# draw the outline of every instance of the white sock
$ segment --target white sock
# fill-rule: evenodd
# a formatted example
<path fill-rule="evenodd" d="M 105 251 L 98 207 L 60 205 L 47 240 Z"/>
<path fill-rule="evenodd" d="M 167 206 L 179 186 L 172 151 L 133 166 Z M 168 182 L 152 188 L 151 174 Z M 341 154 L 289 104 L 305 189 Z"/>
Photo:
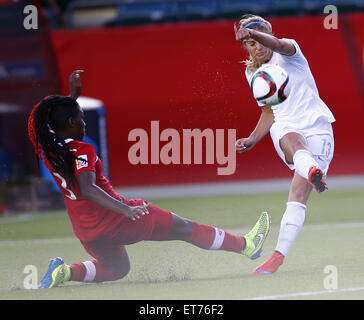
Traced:
<path fill-rule="evenodd" d="M 280 228 L 277 245 L 275 250 L 281 252 L 285 257 L 288 252 L 291 246 L 296 238 L 304 223 L 306 206 L 302 203 L 291 201 L 292 202 L 287 202 L 287 206 L 284 214 L 281 221 Z"/>
<path fill-rule="evenodd" d="M 293 156 L 293 159 L 295 170 L 299 175 L 308 180 L 308 176 L 309 170 L 312 166 L 318 167 L 319 165 L 318 164 L 313 157 L 311 152 L 307 150 L 303 149 L 299 149 Z"/>
<path fill-rule="evenodd" d="M 225 231 L 214 227 L 215 231 L 215 237 L 213 243 L 209 249 L 210 250 L 216 250 L 220 249 L 224 241 L 225 235 Z"/>
<path fill-rule="evenodd" d="M 94 279 L 96 275 L 96 268 L 93 262 L 91 261 L 86 261 L 81 263 L 85 264 L 84 265 L 86 269 L 86 273 L 83 281 L 86 282 L 92 282 Z"/>

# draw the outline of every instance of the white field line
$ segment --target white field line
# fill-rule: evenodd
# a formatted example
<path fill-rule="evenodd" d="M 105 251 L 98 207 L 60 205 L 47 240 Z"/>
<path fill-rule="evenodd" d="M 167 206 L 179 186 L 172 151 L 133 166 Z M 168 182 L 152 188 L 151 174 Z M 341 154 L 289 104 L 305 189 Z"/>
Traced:
<path fill-rule="evenodd" d="M 364 222 L 352 222 L 348 223 L 337 223 L 329 224 L 331 223 L 325 224 L 318 224 L 304 225 L 302 228 L 302 230 L 315 230 L 342 229 L 349 229 L 353 228 L 354 229 L 359 228 L 363 228 L 364 226 Z"/>
<path fill-rule="evenodd" d="M 70 243 L 78 241 L 75 235 L 70 237 L 46 239 L 40 239 L 18 240 L 0 240 L 0 247 L 13 246 L 34 245 L 51 244 L 59 244 Z M 318 224 L 304 225 L 302 230 L 312 231 L 310 230 L 321 230 L 344 229 L 351 229 L 364 228 L 364 222 L 352 222 L 348 223 L 344 223 L 324 224 Z M 238 228 L 230 229 L 225 230 L 235 234 L 245 234 L 250 230 L 247 228 Z M 273 228 L 279 228 L 279 226 L 273 226 Z"/>
<path fill-rule="evenodd" d="M 79 240 L 74 236 L 72 237 L 57 238 L 49 239 L 39 239 L 19 240 L 1 240 L 0 243 L 0 247 L 15 246 L 33 245 L 54 244 L 60 244 L 71 243 Z"/>
<path fill-rule="evenodd" d="M 351 229 L 364 228 L 364 222 L 360 221 L 358 222 L 338 223 L 315 224 L 309 224 L 302 226 L 302 230 L 310 231 L 321 230 L 344 229 Z M 225 230 L 235 234 L 240 234 L 248 232 L 251 229 L 243 228 L 245 229 L 240 228 Z M 279 225 L 275 226 L 272 226 L 272 228 L 279 228 Z"/>
<path fill-rule="evenodd" d="M 303 297 L 319 295 L 336 293 L 347 292 L 364 291 L 364 287 L 358 287 L 354 288 L 346 288 L 334 290 L 324 290 L 318 291 L 304 292 L 300 292 L 284 294 L 275 295 L 267 296 L 262 296 L 245 299 L 243 300 L 268 300 L 281 299 L 297 297 Z"/>
<path fill-rule="evenodd" d="M 67 217 L 67 213 L 64 209 L 64 211 L 55 213 L 33 213 L 35 212 L 30 213 L 16 214 L 12 214 L 0 218 L 0 225 L 3 224 L 7 224 L 21 222 L 32 221 L 45 219 L 49 219 L 63 217 Z"/>

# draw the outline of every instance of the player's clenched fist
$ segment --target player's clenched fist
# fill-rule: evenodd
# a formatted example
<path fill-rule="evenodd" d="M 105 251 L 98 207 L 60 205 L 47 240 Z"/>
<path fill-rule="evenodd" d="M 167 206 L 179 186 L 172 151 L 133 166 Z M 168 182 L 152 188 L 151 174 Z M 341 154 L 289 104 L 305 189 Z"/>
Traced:
<path fill-rule="evenodd" d="M 235 144 L 236 150 L 237 152 L 241 154 L 244 153 L 249 150 L 254 146 L 254 143 L 250 140 L 252 139 L 246 138 L 240 138 L 242 139 L 238 139 Z"/>
<path fill-rule="evenodd" d="M 247 38 L 251 38 L 251 30 L 247 29 L 242 29 L 235 25 L 234 26 L 235 37 L 237 41 L 243 41 L 249 39 Z"/>
<path fill-rule="evenodd" d="M 81 81 L 80 74 L 84 72 L 83 70 L 76 70 L 74 71 L 73 71 L 69 78 L 69 83 L 70 95 L 73 99 L 77 100 L 77 99 L 81 94 L 82 90 L 82 86 Z"/>

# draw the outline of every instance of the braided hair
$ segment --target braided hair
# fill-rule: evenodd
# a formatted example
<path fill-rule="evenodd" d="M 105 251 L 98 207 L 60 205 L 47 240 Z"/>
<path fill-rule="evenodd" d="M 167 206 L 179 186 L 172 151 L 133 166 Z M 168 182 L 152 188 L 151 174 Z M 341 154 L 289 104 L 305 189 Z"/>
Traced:
<path fill-rule="evenodd" d="M 31 141 L 39 158 L 42 159 L 44 155 L 54 170 L 58 172 L 72 183 L 73 183 L 74 178 L 73 161 L 78 158 L 73 155 L 65 141 L 57 136 L 56 132 L 64 127 L 68 119 L 76 117 L 80 111 L 79 106 L 76 100 L 70 97 L 56 95 L 51 96 L 47 96 L 36 105 L 33 109 L 28 120 L 28 134 Z"/>

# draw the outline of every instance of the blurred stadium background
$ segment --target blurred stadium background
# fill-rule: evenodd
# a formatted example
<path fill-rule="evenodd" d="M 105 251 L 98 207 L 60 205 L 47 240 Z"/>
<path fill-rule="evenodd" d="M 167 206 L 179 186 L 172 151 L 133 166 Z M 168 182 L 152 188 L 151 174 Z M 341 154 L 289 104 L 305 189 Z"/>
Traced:
<path fill-rule="evenodd" d="M 362 236 L 363 221 L 364 159 L 364 0 L 342 0 L 323 1 L 307 0 L 68 0 L 20 1 L 0 0 L 0 256 L 0 298 L 9 299 L 201 299 L 290 298 L 323 298 L 363 299 Z M 260 210 L 269 210 L 272 215 L 272 235 L 265 247 L 264 260 L 274 247 L 292 173 L 279 160 L 268 137 L 246 155 L 236 157 L 236 172 L 232 175 L 217 175 L 218 164 L 146 164 L 132 165 L 128 159 L 128 151 L 135 141 L 128 141 L 129 131 L 140 127 L 150 133 L 151 121 L 159 121 L 159 130 L 174 128 L 182 135 L 182 129 L 225 129 L 225 147 L 228 129 L 236 129 L 237 137 L 247 136 L 255 126 L 260 112 L 252 96 L 244 75 L 244 66 L 240 63 L 246 56 L 240 44 L 235 41 L 232 24 L 245 12 L 262 15 L 272 21 L 275 36 L 296 39 L 308 60 L 321 96 L 334 113 L 335 153 L 329 172 L 329 192 L 311 197 L 305 225 L 287 263 L 277 275 L 263 280 L 251 276 L 256 263 L 226 254 L 215 255 L 181 244 L 153 244 L 141 243 L 130 247 L 133 268 L 131 274 L 118 284 L 82 285 L 72 283 L 50 292 L 23 290 L 24 266 L 32 263 L 42 273 L 49 258 L 56 253 L 71 262 L 89 258 L 75 237 L 65 211 L 62 197 L 35 156 L 27 136 L 27 118 L 33 106 L 44 96 L 57 93 L 68 95 L 68 77 L 73 70 L 82 69 L 83 94 L 78 103 L 85 109 L 87 126 L 87 141 L 94 145 L 103 161 L 105 171 L 116 190 L 130 197 L 142 197 L 191 219 L 241 233 L 253 224 Z M 337 295 L 322 290 L 323 267 L 331 264 L 340 270 L 340 290 Z M 24 29 L 24 7 L 33 4 L 38 8 L 38 29 Z M 335 5 L 339 14 L 337 29 L 325 29 L 325 5 Z M 71 285 L 78 290 L 67 290 Z"/>
<path fill-rule="evenodd" d="M 186 128 L 236 129 L 238 137 L 249 134 L 260 115 L 243 76 L 244 66 L 238 62 L 245 58 L 242 48 L 234 41 L 232 26 L 242 13 L 255 13 L 271 18 L 276 36 L 296 39 L 308 59 L 322 97 L 333 111 L 337 119 L 335 126 L 336 149 L 330 172 L 332 177 L 357 175 L 356 180 L 360 186 L 364 155 L 362 123 L 364 118 L 363 100 L 364 32 L 364 1 L 337 0 L 333 1 L 299 0 L 295 1 L 185 0 L 138 0 L 110 1 L 106 0 L 42 1 L 7 1 L 1 0 L 0 44 L 1 139 L 0 194 L 3 213 L 19 210 L 39 210 L 62 206 L 63 201 L 43 167 L 38 165 L 27 137 L 26 120 L 33 105 L 46 95 L 54 93 L 68 94 L 68 76 L 74 69 L 83 69 L 83 97 L 79 102 L 86 110 L 88 126 L 87 139 L 95 145 L 105 165 L 105 172 L 118 190 L 132 196 L 156 197 L 186 195 L 254 192 L 263 187 L 265 180 L 287 179 L 291 174 L 276 156 L 270 141 L 266 138 L 252 153 L 237 158 L 236 171 L 233 175 L 217 176 L 217 164 L 147 164 L 131 165 L 128 159 L 128 150 L 134 142 L 128 140 L 128 133 L 135 128 L 142 128 L 149 132 L 151 120 L 158 120 L 160 129 L 175 128 L 181 133 Z M 24 29 L 24 7 L 29 4 L 37 5 L 39 14 L 38 29 Z M 335 5 L 339 13 L 339 29 L 325 29 L 323 23 L 325 17 L 324 8 L 327 4 Z M 252 181 L 264 181 L 256 185 Z"/>
<path fill-rule="evenodd" d="M 0 114 L 0 194 L 1 214 L 19 211 L 38 211 L 62 207 L 63 201 L 44 169 L 38 164 L 27 137 L 26 120 L 33 105 L 46 95 L 56 93 L 68 94 L 68 76 L 74 69 L 83 69 L 83 97 L 79 102 L 85 109 L 88 123 L 87 139 L 95 145 L 104 163 L 106 173 L 117 190 L 131 196 L 153 197 L 245 193 L 271 190 L 270 181 L 280 179 L 276 191 L 286 190 L 291 172 L 280 162 L 268 138 L 258 145 L 253 152 L 238 158 L 234 175 L 217 176 L 217 164 L 131 165 L 128 160 L 128 151 L 133 142 L 128 140 L 128 133 L 135 128 L 142 128 L 149 132 L 151 120 L 158 120 L 160 129 L 175 128 L 181 133 L 183 128 L 236 129 L 238 137 L 249 134 L 256 124 L 259 113 L 244 77 L 244 67 L 239 62 L 245 58 L 243 50 L 234 39 L 232 24 L 244 13 L 256 13 L 271 19 L 276 36 L 296 39 L 308 59 L 322 97 L 337 118 L 335 125 L 335 156 L 330 169 L 333 186 L 362 186 L 364 150 L 363 146 L 364 94 L 364 0 L 334 0 L 330 1 L 298 0 L 294 1 L 274 0 L 255 1 L 243 0 L 67 0 L 22 1 L 0 0 Z M 38 29 L 24 29 L 24 7 L 30 4 L 37 5 L 39 14 Z M 339 29 L 325 29 L 323 23 L 325 17 L 324 8 L 327 4 L 335 5 L 339 13 Z"/>

